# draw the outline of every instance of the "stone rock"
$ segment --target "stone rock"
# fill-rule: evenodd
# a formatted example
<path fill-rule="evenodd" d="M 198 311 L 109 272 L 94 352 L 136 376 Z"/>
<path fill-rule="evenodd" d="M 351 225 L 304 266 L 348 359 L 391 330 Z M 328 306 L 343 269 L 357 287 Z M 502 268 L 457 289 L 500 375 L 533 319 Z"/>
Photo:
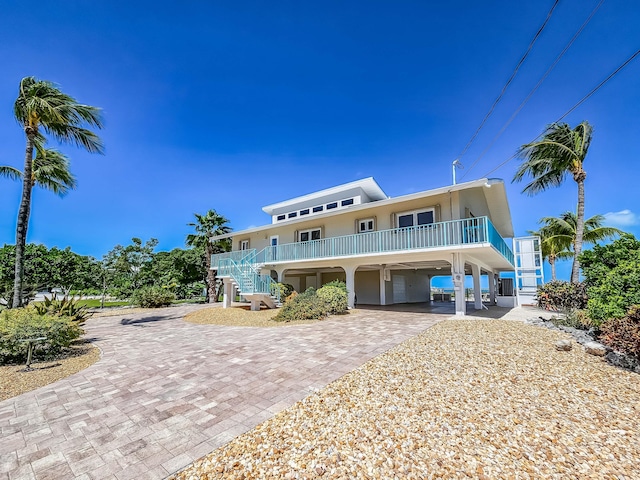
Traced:
<path fill-rule="evenodd" d="M 604 357 L 607 352 L 607 348 L 602 344 L 595 341 L 591 341 L 584 344 L 585 352 L 592 355 Z"/>
<path fill-rule="evenodd" d="M 570 351 L 572 348 L 572 344 L 571 340 L 559 340 L 556 344 L 555 346 L 557 351 Z"/>
<path fill-rule="evenodd" d="M 622 353 L 614 351 L 609 351 L 605 356 L 606 360 L 610 363 L 618 367 L 630 370 L 640 374 L 640 361 L 631 356 L 626 355 Z"/>

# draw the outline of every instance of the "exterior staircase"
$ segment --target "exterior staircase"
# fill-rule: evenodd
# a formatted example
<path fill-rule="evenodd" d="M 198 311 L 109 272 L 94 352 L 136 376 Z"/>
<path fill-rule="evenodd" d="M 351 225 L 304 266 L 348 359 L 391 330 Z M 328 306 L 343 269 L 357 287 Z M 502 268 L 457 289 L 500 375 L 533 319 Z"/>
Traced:
<path fill-rule="evenodd" d="M 269 308 L 276 308 L 281 306 L 280 291 L 276 282 L 268 275 L 260 275 L 260 269 L 261 265 L 256 260 L 259 254 L 255 249 L 240 251 L 228 252 L 212 256 L 211 268 L 216 269 L 218 277 L 225 278 L 229 278 L 235 285 L 240 295 L 252 302 L 258 301 L 265 304 Z"/>

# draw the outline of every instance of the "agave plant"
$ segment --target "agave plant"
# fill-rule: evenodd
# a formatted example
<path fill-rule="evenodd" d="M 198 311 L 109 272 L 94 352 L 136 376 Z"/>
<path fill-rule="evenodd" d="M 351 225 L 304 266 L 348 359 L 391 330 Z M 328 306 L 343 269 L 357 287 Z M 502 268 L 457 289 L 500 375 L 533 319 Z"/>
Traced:
<path fill-rule="evenodd" d="M 59 300 L 54 292 L 52 297 L 45 297 L 43 302 L 35 304 L 33 306 L 36 312 L 41 315 L 49 314 L 50 315 L 67 317 L 81 326 L 92 314 L 85 305 L 79 305 L 78 299 L 70 298 L 66 295 Z"/>

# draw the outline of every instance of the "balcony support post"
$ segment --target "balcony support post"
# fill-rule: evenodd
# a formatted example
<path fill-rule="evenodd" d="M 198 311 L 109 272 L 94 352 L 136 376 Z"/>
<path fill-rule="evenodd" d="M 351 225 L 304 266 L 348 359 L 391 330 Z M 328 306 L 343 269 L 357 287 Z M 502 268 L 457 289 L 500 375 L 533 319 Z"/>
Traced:
<path fill-rule="evenodd" d="M 230 278 L 223 278 L 223 308 L 231 307 L 231 303 L 233 298 L 233 284 Z"/>
<path fill-rule="evenodd" d="M 463 254 L 455 251 L 452 255 L 452 263 L 451 268 L 454 287 L 455 299 L 455 308 L 456 316 L 462 316 L 466 315 L 465 281 L 465 268 L 464 270 L 465 263 Z"/>
<path fill-rule="evenodd" d="M 489 286 L 490 304 L 495 306 L 496 302 L 496 287 L 498 276 L 498 275 L 493 272 L 489 272 Z"/>
<path fill-rule="evenodd" d="M 380 267 L 379 276 L 379 289 L 380 305 L 386 305 L 386 290 L 385 271 L 385 267 L 384 265 Z"/>
<path fill-rule="evenodd" d="M 482 310 L 483 307 L 482 304 L 481 277 L 480 266 L 476 264 L 471 264 L 473 281 L 474 295 L 474 308 L 477 310 Z"/>
<path fill-rule="evenodd" d="M 348 294 L 348 308 L 355 308 L 356 303 L 355 280 L 355 272 L 358 266 L 343 266 L 345 273 L 346 279 L 346 283 Z"/>

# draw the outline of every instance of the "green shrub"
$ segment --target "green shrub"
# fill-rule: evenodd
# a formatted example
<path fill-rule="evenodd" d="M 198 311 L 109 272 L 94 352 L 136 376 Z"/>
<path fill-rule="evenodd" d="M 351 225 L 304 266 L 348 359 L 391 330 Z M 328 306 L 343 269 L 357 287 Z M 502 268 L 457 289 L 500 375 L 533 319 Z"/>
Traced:
<path fill-rule="evenodd" d="M 309 288 L 304 293 L 299 294 L 292 298 L 283 305 L 273 320 L 282 322 L 286 322 L 302 320 L 315 320 L 324 318 L 328 313 L 327 305 L 324 300 L 317 295 L 315 289 Z"/>
<path fill-rule="evenodd" d="M 294 292 L 294 288 L 292 285 L 283 283 L 273 283 L 271 289 L 272 287 L 272 295 L 275 296 L 279 290 L 279 299 L 283 302 Z"/>
<path fill-rule="evenodd" d="M 32 308 L 17 309 L 7 310 L 0 312 L 0 363 L 21 362 L 26 358 L 27 350 L 27 343 L 20 341 L 29 338 L 47 337 L 46 341 L 38 344 L 37 351 L 47 356 L 54 355 L 59 353 L 82 335 L 83 331 L 77 322 L 65 317 L 39 314 Z"/>
<path fill-rule="evenodd" d="M 347 287 L 345 282 L 338 280 L 334 280 L 330 282 L 323 285 L 323 287 L 336 287 L 344 291 L 345 294 L 347 294 Z"/>
<path fill-rule="evenodd" d="M 175 300 L 175 295 L 168 289 L 156 286 L 152 286 L 148 287 L 143 287 L 135 291 L 132 296 L 131 300 L 133 304 L 145 308 L 156 308 L 170 305 L 173 300 Z"/>
<path fill-rule="evenodd" d="M 328 284 L 317 290 L 316 295 L 325 302 L 328 313 L 333 314 L 341 313 L 347 310 L 348 306 L 348 300 L 346 286 L 344 289 L 338 286 Z"/>
<path fill-rule="evenodd" d="M 600 339 L 603 343 L 616 350 L 640 359 L 640 305 L 635 305 L 630 308 L 625 316 L 621 318 L 613 318 L 605 322 L 602 326 Z"/>
<path fill-rule="evenodd" d="M 587 310 L 568 310 L 563 317 L 552 317 L 551 321 L 555 326 L 561 325 L 584 330 L 588 330 L 592 328 L 598 329 L 599 323 L 592 320 L 588 315 Z"/>
<path fill-rule="evenodd" d="M 66 317 L 80 325 L 82 325 L 92 314 L 85 305 L 80 305 L 78 300 L 66 296 L 60 299 L 58 299 L 54 294 L 51 298 L 45 297 L 43 302 L 34 303 L 33 306 L 34 310 L 40 315 L 48 315 L 60 317 Z"/>
<path fill-rule="evenodd" d="M 569 312 L 575 310 L 581 310 L 587 307 L 587 300 L 586 285 L 582 283 L 577 284 L 564 281 L 552 281 L 537 287 L 537 303 L 539 308 L 561 312 Z"/>
<path fill-rule="evenodd" d="M 594 245 L 592 249 L 584 252 L 579 256 L 587 288 L 588 297 L 587 310 L 590 317 L 599 324 L 614 318 L 623 318 L 632 305 L 640 304 L 640 243 L 632 234 L 625 234 L 610 244 L 602 246 Z"/>

